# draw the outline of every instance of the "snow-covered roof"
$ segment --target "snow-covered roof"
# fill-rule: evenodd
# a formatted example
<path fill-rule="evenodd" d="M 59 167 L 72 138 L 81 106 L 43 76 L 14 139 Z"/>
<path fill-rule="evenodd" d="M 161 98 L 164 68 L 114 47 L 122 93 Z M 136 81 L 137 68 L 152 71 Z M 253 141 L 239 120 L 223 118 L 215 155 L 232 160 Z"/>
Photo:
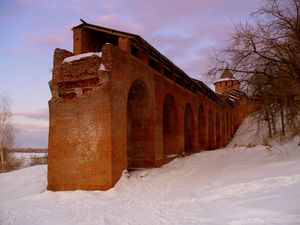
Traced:
<path fill-rule="evenodd" d="M 226 67 L 223 72 L 219 79 L 213 83 L 215 84 L 219 82 L 226 81 L 234 81 L 236 80 L 234 76 L 233 77 L 233 73 L 227 68 L 229 67 Z"/>
<path fill-rule="evenodd" d="M 215 82 L 215 83 L 219 82 L 224 81 L 237 80 L 233 78 L 221 78 L 216 81 Z"/>

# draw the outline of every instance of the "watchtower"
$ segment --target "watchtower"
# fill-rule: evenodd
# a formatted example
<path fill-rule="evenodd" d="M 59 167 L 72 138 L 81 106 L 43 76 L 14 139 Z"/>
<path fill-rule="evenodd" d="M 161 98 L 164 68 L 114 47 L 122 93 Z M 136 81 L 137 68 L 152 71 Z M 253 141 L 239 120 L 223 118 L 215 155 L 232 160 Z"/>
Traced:
<path fill-rule="evenodd" d="M 215 88 L 215 92 L 221 94 L 225 92 L 226 91 L 232 90 L 236 90 L 239 91 L 240 89 L 240 84 L 239 80 L 235 79 L 235 78 L 232 72 L 226 67 L 219 79 L 215 82 L 214 81 Z"/>

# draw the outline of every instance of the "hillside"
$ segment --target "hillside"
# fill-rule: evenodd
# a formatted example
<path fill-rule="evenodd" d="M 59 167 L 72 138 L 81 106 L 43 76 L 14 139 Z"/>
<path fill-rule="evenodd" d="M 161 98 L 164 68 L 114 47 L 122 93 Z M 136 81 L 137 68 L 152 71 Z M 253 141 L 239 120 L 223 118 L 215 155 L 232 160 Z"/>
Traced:
<path fill-rule="evenodd" d="M 275 144 L 272 148 L 261 145 L 250 147 L 243 146 L 233 147 L 238 145 L 237 140 L 256 140 L 256 135 L 244 137 L 241 130 L 250 124 L 241 127 L 237 135 L 228 148 L 194 154 L 183 158 L 179 158 L 160 168 L 148 169 L 125 173 L 114 188 L 105 192 L 98 191 L 90 192 L 85 191 L 59 192 L 46 191 L 47 166 L 36 166 L 0 175 L 0 224 L 5 225 L 11 224 L 18 225 L 24 224 L 63 225 L 83 224 L 90 225 L 96 224 L 115 225 L 154 225 L 158 224 L 183 225 L 193 224 L 216 225 L 247 225 L 276 224 L 295 225 L 300 223 L 300 149 L 298 136 L 286 144 Z"/>

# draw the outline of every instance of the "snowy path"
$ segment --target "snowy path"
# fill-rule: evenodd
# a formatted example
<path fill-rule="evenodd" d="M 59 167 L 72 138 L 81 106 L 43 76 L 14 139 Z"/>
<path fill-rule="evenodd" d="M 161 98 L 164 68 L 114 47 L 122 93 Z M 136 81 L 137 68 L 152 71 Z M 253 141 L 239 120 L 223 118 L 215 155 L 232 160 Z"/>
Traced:
<path fill-rule="evenodd" d="M 116 225 L 159 225 L 190 225 L 195 224 L 202 225 L 255 225 L 266 224 L 295 225 L 300 223 L 300 148 L 296 140 L 284 146 L 277 146 L 268 151 L 262 146 L 247 148 L 243 147 L 206 152 L 192 155 L 185 158 L 176 159 L 164 167 L 132 172 L 129 177 L 124 175 L 114 188 L 105 192 L 96 191 L 92 192 L 81 191 L 67 192 L 55 192 L 45 191 L 46 185 L 46 166 L 38 166 L 0 175 L 0 225 L 32 225 L 37 224 L 50 225 L 91 225 L 95 224 Z"/>

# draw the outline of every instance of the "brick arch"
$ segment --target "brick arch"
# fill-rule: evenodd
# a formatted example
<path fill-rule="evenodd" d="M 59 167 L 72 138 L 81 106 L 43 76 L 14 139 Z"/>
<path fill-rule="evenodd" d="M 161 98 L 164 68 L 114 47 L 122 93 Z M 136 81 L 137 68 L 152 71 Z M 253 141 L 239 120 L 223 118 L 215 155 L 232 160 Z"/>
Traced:
<path fill-rule="evenodd" d="M 230 128 L 229 119 L 229 115 L 227 111 L 226 114 L 226 136 L 225 134 L 226 138 L 226 144 L 228 142 L 230 135 Z"/>
<path fill-rule="evenodd" d="M 185 108 L 184 119 L 184 151 L 188 153 L 192 152 L 194 149 L 193 150 L 194 136 L 194 116 L 191 104 L 189 103 L 187 103 Z"/>
<path fill-rule="evenodd" d="M 215 144 L 214 142 L 215 136 L 214 123 L 214 119 L 213 114 L 211 110 L 209 110 L 208 117 L 208 148 L 210 149 L 214 149 Z"/>
<path fill-rule="evenodd" d="M 234 132 L 235 132 L 237 128 L 236 124 L 237 118 L 236 120 L 236 115 L 234 112 L 233 119 L 233 124 Z"/>
<path fill-rule="evenodd" d="M 199 139 L 199 147 L 200 149 L 204 149 L 205 147 L 206 137 L 205 139 L 206 133 L 206 121 L 204 108 L 202 104 L 200 104 L 198 112 L 198 123 Z"/>
<path fill-rule="evenodd" d="M 152 117 L 151 112 L 152 108 L 151 99 L 148 89 L 145 83 L 141 80 L 137 80 L 132 83 L 129 91 L 127 101 L 127 168 L 138 167 L 141 165 L 147 164 L 147 161 L 150 161 L 153 153 L 153 142 L 152 136 L 153 124 L 151 118 Z"/>
<path fill-rule="evenodd" d="M 177 153 L 178 153 L 179 147 L 179 126 L 177 108 L 176 103 L 173 96 L 169 93 L 165 96 L 164 100 L 162 113 L 163 123 L 163 151 L 165 156 L 171 155 Z"/>
<path fill-rule="evenodd" d="M 221 125 L 222 129 L 221 128 L 222 132 L 222 142 L 221 146 L 225 146 L 226 144 L 226 127 L 225 123 L 226 125 L 225 120 L 224 113 L 222 113 L 221 121 Z"/>
<path fill-rule="evenodd" d="M 218 112 L 216 115 L 216 147 L 220 147 L 221 145 L 221 126 L 219 114 Z"/>
<path fill-rule="evenodd" d="M 231 137 L 233 137 L 234 133 L 234 127 L 233 114 L 231 113 L 230 119 L 231 121 L 231 125 L 230 123 L 231 127 Z"/>

